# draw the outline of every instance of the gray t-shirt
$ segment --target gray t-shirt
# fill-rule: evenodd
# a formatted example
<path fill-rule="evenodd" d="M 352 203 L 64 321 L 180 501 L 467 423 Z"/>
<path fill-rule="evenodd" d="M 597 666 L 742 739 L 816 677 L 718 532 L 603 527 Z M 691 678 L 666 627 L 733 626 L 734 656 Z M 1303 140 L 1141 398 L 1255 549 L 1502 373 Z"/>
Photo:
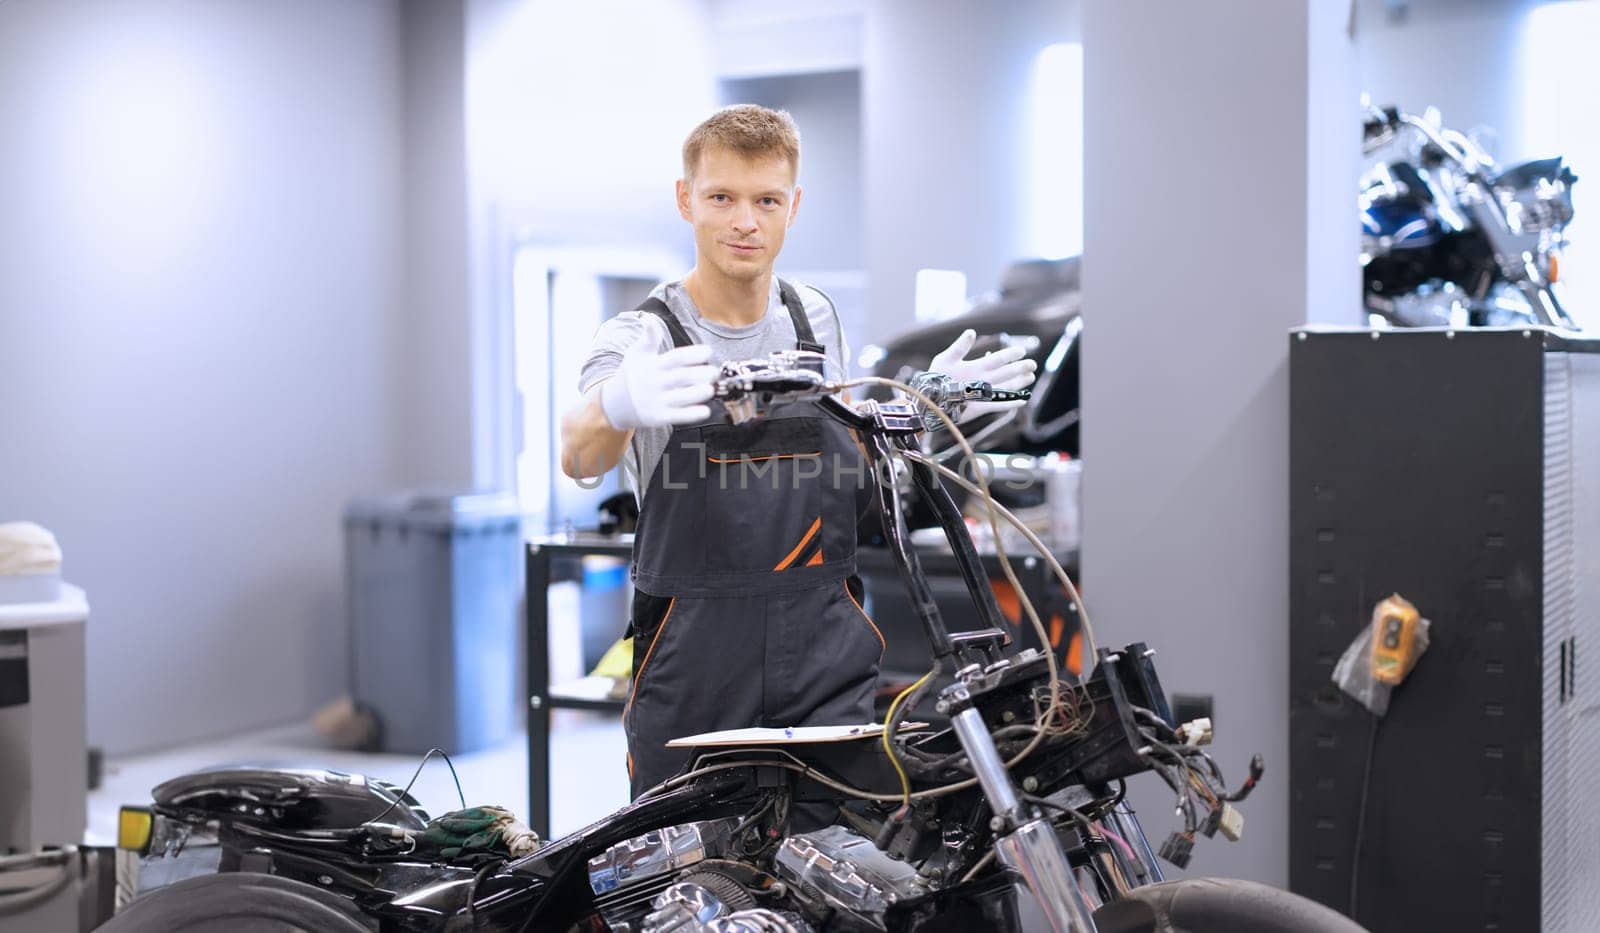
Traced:
<path fill-rule="evenodd" d="M 650 295 L 663 300 L 695 341 L 712 347 L 712 364 L 766 357 L 772 350 L 795 349 L 797 337 L 791 317 L 783 304 L 774 275 L 766 316 L 754 324 L 738 328 L 704 320 L 680 280 L 659 284 Z M 603 323 L 597 331 L 580 374 L 579 391 L 585 395 L 615 373 L 623 354 L 645 335 L 654 335 L 658 353 L 672 349 L 672 339 L 663 322 L 654 314 L 629 310 Z M 838 314 L 831 300 L 819 290 L 786 278 L 796 288 L 817 342 L 825 347 L 829 380 L 843 380 L 847 374 L 848 350 Z M 622 463 L 629 482 L 641 501 L 672 431 L 671 427 L 636 429 Z"/>

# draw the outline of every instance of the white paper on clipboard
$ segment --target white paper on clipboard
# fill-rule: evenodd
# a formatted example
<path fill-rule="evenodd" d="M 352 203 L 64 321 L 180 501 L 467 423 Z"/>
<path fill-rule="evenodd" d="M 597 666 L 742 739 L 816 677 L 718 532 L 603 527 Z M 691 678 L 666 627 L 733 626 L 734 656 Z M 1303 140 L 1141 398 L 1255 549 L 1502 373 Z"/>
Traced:
<path fill-rule="evenodd" d="M 759 727 L 718 731 L 677 738 L 666 743 L 666 747 L 700 747 L 746 745 L 779 745 L 851 741 L 882 737 L 883 723 L 869 723 L 856 725 L 806 726 L 775 728 Z M 926 722 L 908 722 L 900 725 L 897 733 L 928 726 Z"/>

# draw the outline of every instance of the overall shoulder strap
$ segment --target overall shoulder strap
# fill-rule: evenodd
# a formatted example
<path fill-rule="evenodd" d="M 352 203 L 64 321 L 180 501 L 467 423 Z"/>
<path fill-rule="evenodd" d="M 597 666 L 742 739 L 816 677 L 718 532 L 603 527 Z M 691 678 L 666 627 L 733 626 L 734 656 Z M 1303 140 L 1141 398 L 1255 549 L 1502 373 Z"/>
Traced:
<path fill-rule="evenodd" d="M 778 284 L 781 298 L 791 317 L 797 337 L 797 349 L 819 353 L 824 352 L 823 346 L 817 342 L 797 290 L 788 282 L 779 277 Z"/>
<path fill-rule="evenodd" d="M 694 345 L 693 341 L 676 316 L 662 299 L 654 297 L 649 297 L 634 310 L 643 313 L 651 313 L 657 315 L 667 327 L 675 349 Z"/>

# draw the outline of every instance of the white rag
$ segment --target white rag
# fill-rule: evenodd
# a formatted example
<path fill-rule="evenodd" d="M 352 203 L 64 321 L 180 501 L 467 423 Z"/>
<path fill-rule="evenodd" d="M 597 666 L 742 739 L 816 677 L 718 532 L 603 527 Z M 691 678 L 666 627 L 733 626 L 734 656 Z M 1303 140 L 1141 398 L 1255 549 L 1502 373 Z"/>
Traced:
<path fill-rule="evenodd" d="M 62 556 L 56 538 L 46 529 L 34 523 L 25 521 L 0 524 L 0 575 L 37 574 L 59 572 Z"/>

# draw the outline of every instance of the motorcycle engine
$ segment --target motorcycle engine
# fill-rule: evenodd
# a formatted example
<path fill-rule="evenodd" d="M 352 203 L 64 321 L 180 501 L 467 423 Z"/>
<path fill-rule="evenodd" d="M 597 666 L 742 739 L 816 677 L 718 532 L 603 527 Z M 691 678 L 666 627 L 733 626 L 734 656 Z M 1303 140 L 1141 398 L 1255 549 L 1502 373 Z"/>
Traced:
<path fill-rule="evenodd" d="M 849 915 L 854 928 L 883 929 L 888 909 L 899 903 L 929 894 L 932 889 L 915 868 L 878 850 L 871 840 L 840 825 L 784 838 L 773 855 L 770 875 L 755 866 L 740 863 L 732 833 L 737 821 L 726 819 L 670 826 L 617 844 L 589 862 L 589 878 L 600 913 L 610 929 L 626 933 L 810 933 L 809 919 Z M 751 889 L 761 889 L 781 897 L 758 897 Z"/>
<path fill-rule="evenodd" d="M 844 911 L 869 927 L 883 928 L 886 911 L 899 902 L 923 896 L 931 892 L 928 882 L 914 867 L 879 850 L 871 840 L 845 827 L 834 825 L 814 832 L 786 837 L 781 843 L 775 858 L 775 874 L 817 912 Z"/>
<path fill-rule="evenodd" d="M 588 862 L 589 882 L 596 896 L 596 905 L 611 930 L 632 933 L 640 929 L 639 922 L 652 911 L 655 898 L 673 884 L 684 869 L 708 859 L 717 859 L 728 853 L 736 819 L 721 819 L 670 826 L 615 844 Z"/>

